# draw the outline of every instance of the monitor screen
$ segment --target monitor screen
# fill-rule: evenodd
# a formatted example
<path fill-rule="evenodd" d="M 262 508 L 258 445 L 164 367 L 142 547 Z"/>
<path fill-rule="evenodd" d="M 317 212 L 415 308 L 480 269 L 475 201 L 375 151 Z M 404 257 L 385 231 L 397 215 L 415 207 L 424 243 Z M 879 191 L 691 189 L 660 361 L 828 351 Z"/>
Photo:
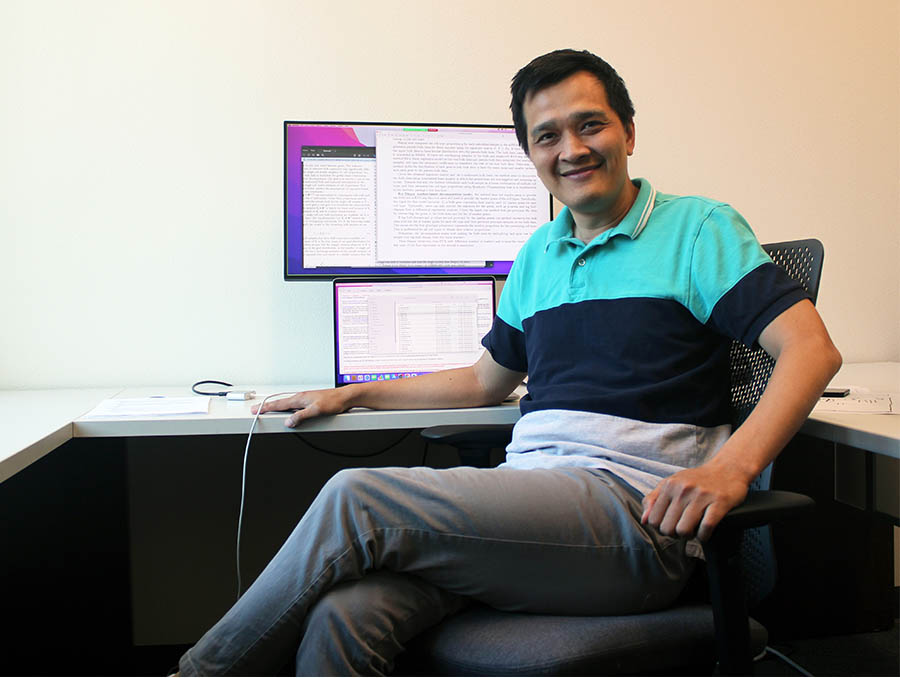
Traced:
<path fill-rule="evenodd" d="M 512 126 L 446 125 L 398 123 L 325 123 L 285 121 L 284 126 L 284 279 L 331 278 L 340 275 L 506 275 L 518 250 L 536 228 L 550 219 L 552 199 L 517 142 Z"/>
<path fill-rule="evenodd" d="M 484 350 L 480 341 L 491 328 L 494 312 L 494 278 L 487 277 L 393 278 L 379 277 L 337 278 L 333 281 L 335 337 L 334 368 L 336 385 L 396 379 L 475 364 Z"/>

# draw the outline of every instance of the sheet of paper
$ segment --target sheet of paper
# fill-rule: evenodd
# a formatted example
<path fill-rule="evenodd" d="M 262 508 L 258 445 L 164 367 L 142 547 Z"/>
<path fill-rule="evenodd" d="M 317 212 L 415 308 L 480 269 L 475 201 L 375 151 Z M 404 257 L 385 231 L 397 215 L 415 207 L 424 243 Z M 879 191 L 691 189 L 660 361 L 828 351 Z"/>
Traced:
<path fill-rule="evenodd" d="M 210 396 L 191 396 L 177 397 L 159 396 L 157 397 L 123 398 L 107 399 L 84 416 L 88 418 L 105 417 L 127 417 L 202 414 L 208 414 L 209 410 Z"/>
<path fill-rule="evenodd" d="M 855 393 L 851 388 L 851 394 L 843 398 L 820 398 L 813 411 L 823 413 L 855 413 L 878 414 L 898 414 L 898 409 L 891 394 L 863 393 Z"/>

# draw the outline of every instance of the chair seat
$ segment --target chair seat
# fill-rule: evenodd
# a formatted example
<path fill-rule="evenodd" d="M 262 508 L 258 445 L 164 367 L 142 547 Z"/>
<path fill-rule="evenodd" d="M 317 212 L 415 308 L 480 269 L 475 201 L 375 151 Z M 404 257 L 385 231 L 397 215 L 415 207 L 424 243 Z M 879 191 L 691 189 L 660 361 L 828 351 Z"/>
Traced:
<path fill-rule="evenodd" d="M 712 608 L 696 603 L 647 614 L 603 617 L 555 616 L 502 612 L 481 606 L 473 607 L 449 618 L 416 640 L 413 661 L 424 675 L 597 675 L 600 668 L 605 675 L 658 674 L 663 667 L 704 666 L 711 671 L 710 658 L 715 655 L 715 637 Z M 767 642 L 766 629 L 751 619 L 751 648 L 755 657 L 762 652 Z"/>

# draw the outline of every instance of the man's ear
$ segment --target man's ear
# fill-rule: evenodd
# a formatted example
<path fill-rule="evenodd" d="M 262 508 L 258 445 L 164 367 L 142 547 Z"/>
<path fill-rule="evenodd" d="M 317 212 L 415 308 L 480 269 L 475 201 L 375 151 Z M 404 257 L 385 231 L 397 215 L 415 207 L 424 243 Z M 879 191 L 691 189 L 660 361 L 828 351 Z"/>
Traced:
<path fill-rule="evenodd" d="M 627 155 L 630 156 L 633 154 L 635 145 L 635 126 L 633 120 L 625 127 L 626 135 L 626 141 Z"/>

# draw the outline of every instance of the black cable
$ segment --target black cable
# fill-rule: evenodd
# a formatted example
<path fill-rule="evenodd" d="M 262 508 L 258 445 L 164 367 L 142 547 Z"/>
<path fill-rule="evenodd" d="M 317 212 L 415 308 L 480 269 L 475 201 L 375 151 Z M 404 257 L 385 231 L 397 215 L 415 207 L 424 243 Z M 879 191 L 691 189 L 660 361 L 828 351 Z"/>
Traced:
<path fill-rule="evenodd" d="M 343 453 L 325 449 L 314 444 L 305 439 L 300 433 L 294 433 L 294 436 L 311 448 L 319 452 L 326 454 L 343 458 L 367 458 L 380 455 L 403 442 L 414 431 L 411 429 L 405 432 L 400 438 L 379 450 L 374 452 L 359 454 L 353 454 Z"/>
<path fill-rule="evenodd" d="M 232 384 L 217 380 L 201 380 L 194 383 L 191 388 L 195 394 L 206 396 L 226 396 L 228 392 L 227 391 L 215 392 L 207 392 L 198 390 L 197 387 L 202 384 L 215 384 L 230 387 L 234 385 Z"/>

